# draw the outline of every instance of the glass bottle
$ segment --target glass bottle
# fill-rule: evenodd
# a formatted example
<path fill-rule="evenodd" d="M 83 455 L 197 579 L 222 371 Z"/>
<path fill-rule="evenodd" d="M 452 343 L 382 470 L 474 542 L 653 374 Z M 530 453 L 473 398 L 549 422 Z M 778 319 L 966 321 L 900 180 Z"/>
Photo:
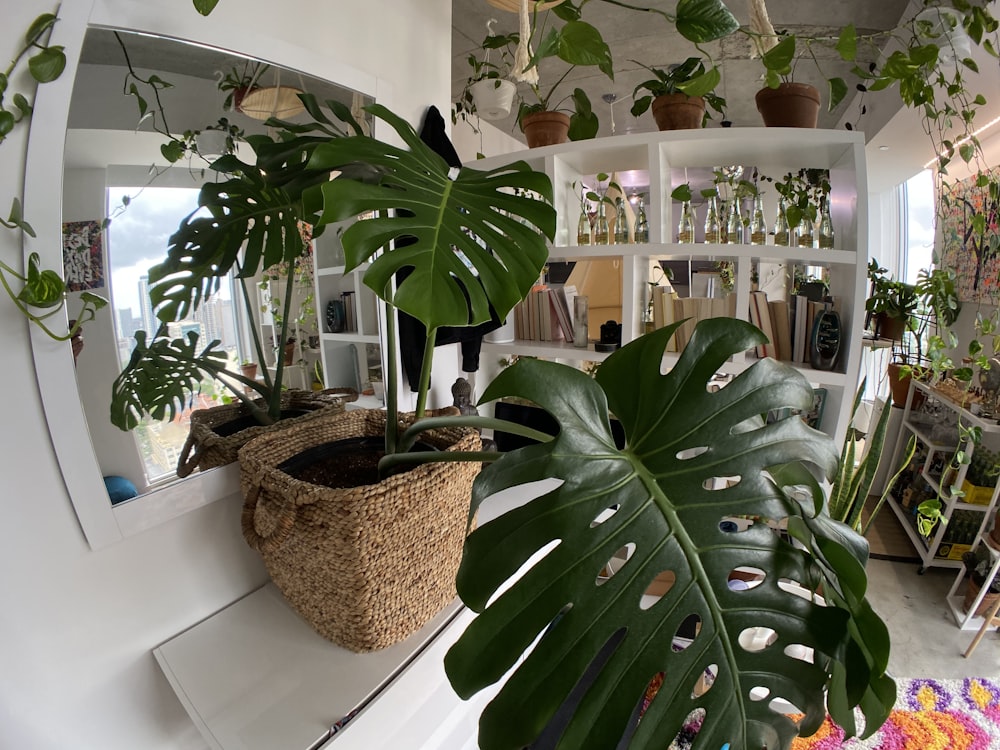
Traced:
<path fill-rule="evenodd" d="M 705 222 L 705 231 L 704 242 L 708 244 L 719 243 L 721 239 L 720 232 L 720 221 L 717 197 L 713 195 L 709 199 Z"/>
<path fill-rule="evenodd" d="M 825 197 L 821 200 L 818 233 L 818 247 L 824 249 L 832 249 L 834 246 L 834 232 L 832 223 L 832 219 L 826 205 Z"/>
<path fill-rule="evenodd" d="M 754 197 L 751 219 L 749 229 L 750 235 L 749 240 L 751 245 L 766 245 L 767 228 L 763 212 L 762 199 L 759 194 Z"/>
<path fill-rule="evenodd" d="M 619 196 L 616 200 L 616 215 L 614 235 L 614 240 L 615 244 L 628 244 L 629 240 L 628 222 L 623 199 Z"/>
<path fill-rule="evenodd" d="M 806 212 L 804 212 L 797 229 L 797 245 L 800 247 L 814 247 L 814 238 L 815 228 L 813 220 Z"/>
<path fill-rule="evenodd" d="M 694 243 L 694 221 L 692 209 L 690 201 L 683 201 L 681 204 L 678 228 L 677 242 L 681 244 Z"/>
<path fill-rule="evenodd" d="M 585 209 L 581 214 L 578 222 L 577 235 L 577 244 L 582 246 L 591 244 L 591 229 L 590 218 Z"/>
<path fill-rule="evenodd" d="M 786 200 L 782 197 L 779 201 L 774 228 L 774 244 L 777 246 L 786 246 L 790 245 L 789 229 L 786 212 Z"/>
<path fill-rule="evenodd" d="M 638 244 L 644 244 L 649 242 L 649 225 L 644 206 L 644 198 L 641 194 L 638 198 L 636 221 L 634 229 L 634 242 Z"/>
<path fill-rule="evenodd" d="M 605 205 L 603 201 L 598 204 L 598 212 L 596 221 L 596 225 L 594 233 L 594 244 L 599 245 L 608 245 L 610 240 L 609 233 L 609 227 L 605 212 Z"/>
<path fill-rule="evenodd" d="M 726 241 L 729 244 L 741 244 L 743 241 L 743 221 L 740 201 L 735 198 L 730 202 L 727 220 Z"/>

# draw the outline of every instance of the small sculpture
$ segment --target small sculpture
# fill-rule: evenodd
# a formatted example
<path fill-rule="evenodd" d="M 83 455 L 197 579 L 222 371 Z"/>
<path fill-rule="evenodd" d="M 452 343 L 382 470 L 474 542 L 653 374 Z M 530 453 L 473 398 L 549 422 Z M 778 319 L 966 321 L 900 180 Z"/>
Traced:
<path fill-rule="evenodd" d="M 471 404 L 472 387 L 468 380 L 464 378 L 457 378 L 451 389 L 453 397 L 453 405 L 458 408 L 461 414 L 465 416 L 478 416 L 478 410 Z"/>

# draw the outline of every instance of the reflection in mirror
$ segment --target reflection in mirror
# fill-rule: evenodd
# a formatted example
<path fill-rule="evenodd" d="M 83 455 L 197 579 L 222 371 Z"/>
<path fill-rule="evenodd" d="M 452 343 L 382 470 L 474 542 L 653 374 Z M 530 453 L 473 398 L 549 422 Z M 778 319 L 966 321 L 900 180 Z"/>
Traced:
<path fill-rule="evenodd" d="M 92 28 L 87 32 L 73 89 L 66 139 L 63 193 L 64 248 L 73 245 L 75 293 L 90 289 L 111 299 L 105 314 L 84 330 L 84 348 L 76 362 L 76 377 L 101 475 L 121 478 L 107 484 L 121 503 L 113 506 L 118 526 L 124 535 L 238 490 L 233 466 L 193 475 L 193 482 L 177 480 L 176 467 L 187 433 L 189 409 L 167 422 L 146 422 L 132 432 L 122 432 L 109 422 L 112 383 L 130 356 L 136 330 L 154 331 L 157 323 L 149 299 L 147 270 L 165 257 L 170 235 L 196 207 L 200 185 L 217 177 L 207 164 L 229 149 L 248 162 L 254 157 L 243 139 L 250 134 L 267 132 L 263 121 L 272 115 L 293 121 L 304 119 L 298 91 L 313 93 L 319 101 L 336 100 L 350 107 L 360 122 L 371 97 L 292 71 L 214 49 L 145 35 Z M 281 269 L 252 279 L 247 300 L 230 278 L 213 298 L 169 332 L 174 338 L 195 330 L 204 343 L 218 338 L 233 371 L 246 362 L 273 370 L 283 342 L 275 341 L 278 284 Z M 314 282 L 313 257 L 322 264 L 325 250 L 319 249 L 294 273 L 292 365 L 285 370 L 284 385 L 297 388 L 349 386 L 360 389 L 359 366 L 344 367 L 333 342 L 324 341 L 323 306 L 331 281 Z M 208 378 L 193 401 L 192 409 L 218 403 L 226 389 Z M 262 334 L 264 359 L 254 353 L 247 323 L 252 317 Z M 359 341 L 355 361 L 367 362 L 371 346 Z"/>

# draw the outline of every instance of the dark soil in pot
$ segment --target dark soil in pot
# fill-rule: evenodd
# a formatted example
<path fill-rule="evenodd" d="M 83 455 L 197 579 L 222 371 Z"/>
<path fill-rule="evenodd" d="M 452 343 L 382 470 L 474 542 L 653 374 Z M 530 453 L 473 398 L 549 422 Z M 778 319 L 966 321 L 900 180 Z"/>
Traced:
<path fill-rule="evenodd" d="M 378 472 L 378 463 L 384 455 L 384 438 L 380 436 L 348 438 L 318 445 L 307 449 L 278 464 L 277 469 L 298 480 L 335 489 L 361 487 L 378 483 L 381 479 Z M 419 442 L 415 447 L 414 451 L 433 451 L 435 447 Z M 409 466 L 402 466 L 396 471 L 405 471 Z"/>
<path fill-rule="evenodd" d="M 218 435 L 224 437 L 230 436 L 249 428 L 262 425 L 251 415 L 246 415 L 216 426 L 211 430 Z M 281 411 L 279 419 L 283 420 L 301 416 L 310 413 L 310 409 L 287 409 Z"/>

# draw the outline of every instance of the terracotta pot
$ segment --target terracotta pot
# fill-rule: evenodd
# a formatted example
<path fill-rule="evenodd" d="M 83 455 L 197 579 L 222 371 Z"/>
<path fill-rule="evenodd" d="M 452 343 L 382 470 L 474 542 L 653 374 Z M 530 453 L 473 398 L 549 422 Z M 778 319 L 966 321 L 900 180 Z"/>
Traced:
<path fill-rule="evenodd" d="M 283 364 L 288 365 L 293 364 L 295 353 L 295 342 L 291 342 L 284 345 L 283 354 Z"/>
<path fill-rule="evenodd" d="M 660 95 L 653 99 L 651 108 L 652 114 L 659 130 L 663 131 L 683 129 L 697 129 L 702 127 L 706 104 L 702 97 L 692 97 L 682 93 Z"/>
<path fill-rule="evenodd" d="M 901 370 L 904 364 L 894 362 L 887 365 L 887 373 L 892 397 L 893 405 L 901 407 L 905 406 L 912 376 L 912 373 L 901 377 Z M 918 390 L 914 393 L 914 397 L 912 407 L 913 410 L 919 409 L 925 400 L 925 396 L 923 392 Z"/>
<path fill-rule="evenodd" d="M 755 99 L 758 110 L 766 127 L 789 127 L 816 128 L 821 100 L 818 89 L 808 84 L 796 83 L 783 83 L 774 89 L 766 87 L 757 92 Z"/>
<path fill-rule="evenodd" d="M 890 316 L 884 313 L 878 313 L 874 316 L 875 326 L 875 332 L 878 337 L 896 341 L 901 340 L 906 329 L 906 320 L 899 318 Z"/>
<path fill-rule="evenodd" d="M 561 112 L 539 112 L 524 116 L 521 121 L 521 128 L 526 138 L 528 147 L 531 148 L 565 143 L 569 141 L 568 133 L 570 122 L 569 116 Z"/>
<path fill-rule="evenodd" d="M 981 585 L 977 583 L 973 580 L 972 576 L 968 576 L 966 590 L 963 602 L 963 611 L 968 612 L 980 591 Z M 1000 595 L 993 593 L 987 593 L 984 597 L 974 613 L 976 617 L 983 617 Z M 1000 624 L 1000 619 L 994 619 L 993 624 Z"/>

